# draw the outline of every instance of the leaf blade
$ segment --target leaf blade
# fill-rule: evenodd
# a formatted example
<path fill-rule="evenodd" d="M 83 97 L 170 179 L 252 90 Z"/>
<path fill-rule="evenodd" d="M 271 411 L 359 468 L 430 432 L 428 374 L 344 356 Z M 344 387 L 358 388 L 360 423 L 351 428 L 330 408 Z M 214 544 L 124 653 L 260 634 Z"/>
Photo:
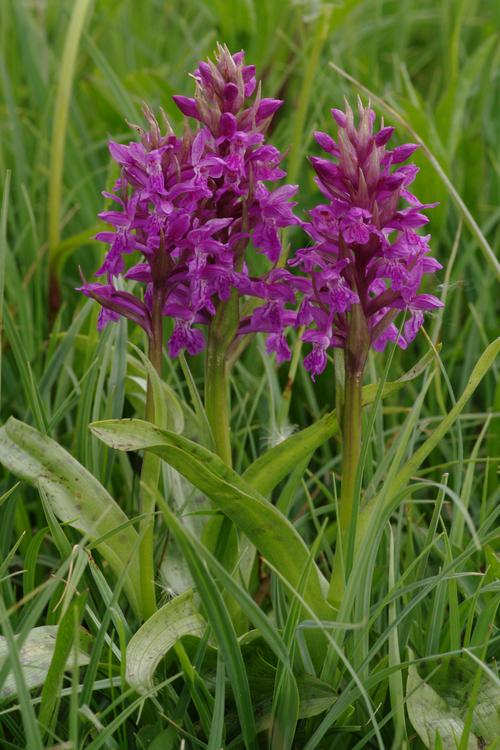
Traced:
<path fill-rule="evenodd" d="M 214 454 L 205 448 L 177 434 L 161 429 L 141 420 L 129 419 L 125 420 L 110 420 L 94 423 L 90 426 L 93 433 L 108 445 L 120 450 L 148 450 L 156 453 L 171 466 L 178 471 L 213 501 L 248 537 L 294 586 L 298 585 L 303 570 L 307 564 L 309 553 L 306 545 L 296 530 L 286 517 L 242 479 L 238 474 L 229 468 Z M 325 600 L 326 582 L 315 564 L 304 597 L 320 616 L 327 619 L 333 614 Z"/>
<path fill-rule="evenodd" d="M 126 673 L 127 683 L 140 693 L 148 692 L 153 686 L 153 675 L 160 661 L 182 636 L 188 634 L 197 636 L 201 638 L 206 630 L 207 624 L 195 604 L 193 590 L 188 590 L 171 600 L 147 620 L 132 637 L 127 646 Z"/>
<path fill-rule="evenodd" d="M 140 613 L 141 590 L 138 566 L 130 563 L 136 554 L 138 543 L 138 534 L 131 526 L 126 515 L 100 483 L 75 459 L 52 439 L 12 417 L 0 429 L 0 462 L 11 472 L 44 492 L 56 516 L 88 536 L 92 540 L 108 535 L 96 546 L 118 577 L 128 566 L 124 589 L 134 609 Z M 121 526 L 118 534 L 112 532 Z"/>

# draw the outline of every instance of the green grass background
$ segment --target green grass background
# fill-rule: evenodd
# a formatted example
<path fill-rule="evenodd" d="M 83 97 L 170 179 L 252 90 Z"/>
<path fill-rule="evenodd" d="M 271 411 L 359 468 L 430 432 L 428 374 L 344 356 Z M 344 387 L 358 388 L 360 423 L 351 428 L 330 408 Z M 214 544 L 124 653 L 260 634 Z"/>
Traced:
<path fill-rule="evenodd" d="M 306 154 L 317 153 L 312 134 L 316 128 L 333 132 L 329 108 L 371 96 L 376 112 L 396 127 L 398 142 L 418 138 L 426 145 L 415 157 L 421 169 L 414 191 L 424 200 L 441 202 L 431 213 L 432 248 L 445 267 L 433 292 L 446 296 L 445 312 L 428 320 L 427 333 L 441 345 L 441 362 L 404 448 L 408 456 L 461 394 L 478 355 L 498 333 L 498 251 L 500 207 L 500 4 L 483 0 L 370 0 L 332 3 L 259 0 L 143 0 L 1 0 L 0 7 L 0 168 L 4 187 L 0 261 L 1 421 L 15 415 L 55 438 L 105 484 L 130 516 L 134 516 L 136 476 L 129 461 L 101 445 L 86 428 L 91 420 L 141 414 L 141 395 L 134 391 L 125 322 L 96 334 L 97 309 L 77 293 L 80 265 L 88 279 L 98 266 L 103 250 L 92 239 L 103 202 L 101 192 L 114 178 L 106 146 L 107 139 L 129 140 L 128 122 L 141 123 L 141 102 L 163 109 L 176 126 L 183 127 L 170 97 L 173 93 L 192 94 L 192 81 L 187 74 L 221 41 L 234 51 L 244 47 L 249 62 L 256 63 L 265 96 L 286 99 L 271 132 L 273 143 L 287 151 L 289 181 L 300 182 L 302 211 L 319 200 Z M 439 445 L 421 474 L 431 483 L 416 503 L 404 503 L 393 518 L 395 582 L 421 553 L 444 473 L 452 494 L 445 497 L 438 534 L 443 533 L 424 572 L 431 583 L 428 595 L 400 625 L 399 640 L 423 657 L 458 648 L 480 620 L 485 606 L 473 576 L 495 567 L 495 539 L 482 543 L 454 569 L 469 576 L 449 583 L 439 577 L 443 564 L 459 558 L 472 539 L 454 498 L 460 498 L 478 530 L 498 506 L 497 464 L 500 453 L 498 365 L 494 365 L 457 423 Z M 42 742 L 29 695 L 20 696 L 22 723 L 11 704 L 0 710 L 0 746 L 8 748 L 34 747 L 56 745 L 59 739 L 87 748 L 100 727 L 119 721 L 100 746 L 160 749 L 148 743 L 176 719 L 180 728 L 166 738 L 164 747 L 207 747 L 207 739 L 200 730 L 201 746 L 188 739 L 198 732 L 192 713 L 176 714 L 179 686 L 164 689 L 160 713 L 147 703 L 139 719 L 131 706 L 134 700 L 120 682 L 120 654 L 131 623 L 106 613 L 112 585 L 86 571 L 94 619 L 86 612 L 85 626 L 94 633 L 107 632 L 93 680 L 85 679 L 83 703 L 77 686 L 85 677 L 75 672 L 50 733 Z M 60 620 L 55 606 L 65 588 L 52 574 L 62 566 L 78 536 L 45 514 L 38 494 L 21 485 L 0 503 L 0 537 L 2 618 L 14 631 Z M 236 470 L 242 470 L 283 433 L 281 392 L 287 377 L 286 365 L 276 373 L 256 342 L 234 368 L 232 414 Z M 289 506 L 290 517 L 311 543 L 333 501 L 331 471 L 340 468 L 337 443 L 320 448 Z M 384 482 L 375 471 L 399 437 L 399 427 L 411 413 L 419 393 L 420 380 L 386 400 L 376 419 L 367 466 L 367 482 Z M 292 397 L 290 423 L 304 428 L 331 407 L 335 397 L 331 364 L 314 387 L 299 367 Z M 331 722 L 331 738 L 311 747 L 379 747 L 360 697 L 352 699 L 354 715 L 342 713 Z M 391 657 L 383 644 L 360 671 L 377 714 L 386 748 L 401 731 L 401 714 L 392 710 L 387 681 L 371 689 L 367 675 Z M 422 333 L 407 352 L 396 352 L 389 379 L 397 378 L 429 348 Z M 381 550 L 370 601 L 381 601 L 387 592 L 387 551 Z M 388 624 L 384 611 L 355 643 L 364 653 Z M 190 398 L 178 365 L 170 363 L 167 379 L 181 397 Z M 383 373 L 384 356 L 370 359 L 369 378 L 375 383 Z M 304 721 L 296 747 L 303 747 L 314 726 Z M 493 628 L 487 659 L 498 656 L 498 634 Z M 13 486 L 13 478 L 3 474 L 0 496 Z M 196 382 L 202 377 L 201 362 L 190 363 Z M 411 747 L 423 747 L 407 724 Z M 293 248 L 302 240 L 296 233 L 288 236 Z M 141 335 L 134 331 L 131 340 L 143 347 Z"/>

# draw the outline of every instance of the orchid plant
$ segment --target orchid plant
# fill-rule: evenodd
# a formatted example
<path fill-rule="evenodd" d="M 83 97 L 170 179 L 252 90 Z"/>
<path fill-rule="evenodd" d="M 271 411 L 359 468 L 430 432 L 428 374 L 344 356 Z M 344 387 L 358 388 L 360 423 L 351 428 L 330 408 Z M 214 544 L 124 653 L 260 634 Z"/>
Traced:
<path fill-rule="evenodd" d="M 254 67 L 239 53 L 219 44 L 212 58 L 199 63 L 192 76 L 195 90 L 172 98 L 184 121 L 179 128 L 144 106 L 144 121 L 130 143 L 109 142 L 109 153 L 119 172 L 99 216 L 106 226 L 96 235 L 107 251 L 92 281 L 82 276 L 81 292 L 99 303 L 97 325 L 107 360 L 93 359 L 78 383 L 90 382 L 96 362 L 105 362 L 98 379 L 103 388 L 108 361 L 121 359 L 115 384 L 133 361 L 134 375 L 122 390 L 124 405 L 93 411 L 92 435 L 113 450 L 141 452 L 142 461 L 102 460 L 94 442 L 92 462 L 82 464 L 47 434 L 79 396 L 70 365 L 71 393 L 57 387 L 56 407 L 45 419 L 44 402 L 93 302 L 87 302 L 59 348 L 51 339 L 49 364 L 40 391 L 30 389 L 29 405 L 39 430 L 12 418 L 0 428 L 0 462 L 39 491 L 48 523 L 27 544 L 25 559 L 30 564 L 50 534 L 66 556 L 64 566 L 40 586 L 28 564 L 23 574 L 22 630 L 5 641 L 13 655 L 40 611 L 47 609 L 56 630 L 36 634 L 49 652 L 54 638 L 64 652 L 28 684 L 38 687 L 47 673 L 39 717 L 44 739 L 65 742 L 51 727 L 66 661 L 87 669 L 79 695 L 77 669 L 67 692 L 75 713 L 89 723 L 92 748 L 115 742 L 115 709 L 132 722 L 138 708 L 151 724 L 136 743 L 173 748 L 186 738 L 196 746 L 258 749 L 264 731 L 272 750 L 342 746 L 345 737 L 363 747 L 394 725 L 393 749 L 406 746 L 405 711 L 429 749 L 439 734 L 427 734 L 417 695 L 429 701 L 431 687 L 420 679 L 417 662 L 444 652 L 483 648 L 493 616 L 494 585 L 486 572 L 475 589 L 468 566 L 475 544 L 461 545 L 468 510 L 463 502 L 448 535 L 437 532 L 447 480 L 438 485 L 436 509 L 407 570 L 398 575 L 390 518 L 402 501 L 427 485 L 411 481 L 459 416 L 500 349 L 499 340 L 487 346 L 460 395 L 429 433 L 413 440 L 437 351 L 439 316 L 429 352 L 400 379 L 386 382 L 394 352 L 411 346 L 428 315 L 444 306 L 430 291 L 441 265 L 432 255 L 427 213 L 436 203 L 422 203 L 410 190 L 419 168 L 411 161 L 418 144 L 389 145 L 395 129 L 379 122 L 370 104 L 331 110 L 333 132 L 316 132 L 310 163 L 318 191 L 306 212 L 306 190 L 286 182 L 285 155 L 272 142 L 274 119 L 284 102 L 264 96 Z M 277 422 L 284 416 L 298 366 L 310 394 L 329 378 L 337 393 L 329 411 L 301 430 L 291 427 L 255 456 L 231 433 L 231 367 L 258 334 L 265 342 L 265 373 L 271 383 L 276 365 L 292 360 Z M 373 403 L 368 426 L 376 425 L 381 399 L 425 372 L 425 381 L 392 450 L 385 454 L 386 414 L 379 419 L 381 469 L 366 459 L 376 440 L 363 426 L 362 407 Z M 403 663 L 403 652 L 422 644 L 422 637 L 410 638 L 407 614 L 416 608 L 421 622 L 428 612 L 421 600 L 433 586 L 441 620 L 450 602 L 450 637 L 439 641 L 439 616 L 417 658 Z M 494 542 L 494 494 L 481 507 L 482 543 Z M 183 371 L 194 408 L 180 402 L 168 378 Z M 494 733 L 482 704 L 474 717 L 467 707 L 463 724 Z M 137 329 L 148 350 L 126 358 L 126 330 Z M 329 441 L 333 441 L 320 472 L 307 474 L 310 460 Z M 89 384 L 76 425 L 85 434 L 93 389 Z M 472 473 L 488 421 L 474 447 L 464 486 L 471 494 Z M 165 574 L 165 549 L 173 541 L 180 568 Z M 431 546 L 440 568 L 428 590 L 425 575 Z M 6 330 L 16 358 L 22 349 L 6 307 Z M 376 361 L 388 349 L 386 372 L 379 383 L 364 383 L 377 372 Z M 14 664 L 22 701 L 28 706 L 22 680 L 24 653 Z M 166 681 L 155 681 L 156 670 L 169 651 L 177 664 L 164 663 Z M 338 445 L 342 455 L 340 499 L 335 494 Z M 84 544 L 68 545 L 67 525 L 77 529 Z M 376 565 L 381 561 L 388 569 L 372 594 Z M 376 717 L 379 698 L 391 708 L 381 722 Z M 94 614 L 92 598 L 102 595 L 103 617 Z M 476 696 L 481 685 L 477 674 L 462 668 L 459 674 L 470 674 Z M 8 502 L 8 530 L 19 522 Z M 5 564 L 19 569 L 16 547 Z M 309 488 L 318 486 L 325 503 L 318 504 Z M 458 627 L 459 606 L 466 612 L 466 627 Z M 456 719 L 440 702 L 445 724 Z M 493 570 L 498 560 L 489 550 L 485 559 Z M 365 464 L 373 473 L 363 490 Z M 92 642 L 91 656 L 76 647 Z M 28 361 L 22 377 L 32 384 Z M 122 732 L 125 744 L 137 727 Z M 145 383 L 145 407 L 137 395 Z M 401 672 L 408 671 L 405 694 Z M 118 636 L 107 635 L 110 621 Z M 89 708 L 93 690 L 100 696 Z"/>
<path fill-rule="evenodd" d="M 313 379 L 325 370 L 329 349 L 344 349 L 345 370 L 343 408 L 343 464 L 339 524 L 341 541 L 345 544 L 351 521 L 356 473 L 361 447 L 361 389 L 369 348 L 382 352 L 390 340 L 403 349 L 415 338 L 426 312 L 443 306 L 434 295 L 419 293 L 422 279 L 443 267 L 430 255 L 429 236 L 416 232 L 429 220 L 423 211 L 437 204 L 423 204 L 408 190 L 419 169 L 413 164 L 405 164 L 418 146 L 411 143 L 388 149 L 394 128 L 382 125 L 375 133 L 375 112 L 359 102 L 357 126 L 352 109 L 330 111 L 338 129 L 337 141 L 325 132 L 315 132 L 316 141 L 329 158 L 310 157 L 317 185 L 326 200 L 310 210 L 308 222 L 294 214 L 298 185 L 268 186 L 287 176 L 281 165 L 284 156 L 266 140 L 266 132 L 282 101 L 262 97 L 253 65 L 246 65 L 243 51 L 232 55 L 227 48 L 219 45 L 214 60 L 200 63 L 194 74 L 195 97 L 173 96 L 174 102 L 195 128 L 187 126 L 178 138 L 164 115 L 165 135 L 149 108 L 144 110 L 149 129 L 137 128 L 141 139 L 126 145 L 110 142 L 110 153 L 122 170 L 112 192 L 104 194 L 117 205 L 99 216 L 114 228 L 96 236 L 110 246 L 97 275 L 106 277 L 106 283 L 85 283 L 81 290 L 101 303 L 99 328 L 123 315 L 146 330 L 150 343 L 150 360 L 161 374 L 165 316 L 174 322 L 167 345 L 170 358 L 185 350 L 192 356 L 206 349 L 205 407 L 219 455 L 231 466 L 228 352 L 238 337 L 249 333 L 266 332 L 266 352 L 275 353 L 277 364 L 292 356 L 286 335 L 291 326 L 300 329 L 302 341 L 312 346 L 303 363 Z M 283 268 L 279 263 L 282 253 L 280 230 L 299 224 L 310 240 Z M 267 255 L 269 270 L 258 278 L 250 275 L 250 253 Z M 139 283 L 133 291 L 124 291 L 114 285 L 118 276 Z M 140 261 L 127 268 L 126 255 L 140 253 Z M 406 316 L 402 331 L 395 320 L 401 312 Z"/>
<path fill-rule="evenodd" d="M 268 351 L 276 351 L 279 359 L 290 355 L 281 331 L 286 316 L 282 311 L 285 303 L 294 303 L 294 294 L 287 284 L 288 274 L 275 267 L 281 252 L 279 230 L 300 223 L 293 210 L 297 186 L 285 185 L 271 190 L 267 185 L 287 176 L 280 164 L 284 156 L 265 140 L 266 131 L 283 101 L 263 98 L 256 82 L 254 65 L 245 65 L 243 51 L 232 56 L 226 48 L 219 45 L 214 61 L 201 62 L 195 73 L 196 97 L 173 96 L 182 113 L 199 124 L 194 132 L 187 124 L 183 136 L 177 138 L 165 116 L 166 135 L 162 135 L 154 115 L 146 108 L 149 131 L 138 128 L 142 140 L 126 146 L 110 142 L 110 153 L 122 170 L 110 197 L 117 209 L 99 214 L 114 230 L 99 233 L 96 238 L 110 245 L 97 276 L 106 276 L 106 283 L 85 283 L 80 289 L 103 305 L 99 319 L 100 328 L 123 315 L 144 328 L 150 341 L 150 357 L 160 371 L 164 317 L 172 318 L 174 326 L 168 341 L 168 354 L 174 358 L 183 350 L 194 356 L 207 346 L 206 407 L 218 452 L 230 464 L 227 393 L 227 353 L 236 336 L 245 332 L 268 331 Z M 248 269 L 248 254 L 255 251 L 265 254 L 272 265 L 265 275 L 252 279 Z M 115 280 L 120 274 L 145 286 L 143 295 L 116 289 Z M 239 300 L 249 296 L 267 304 L 257 306 L 249 320 L 242 317 Z M 140 252 L 141 260 L 126 270 L 125 255 Z M 206 326 L 206 336 L 196 325 Z M 278 316 L 279 332 L 274 333 Z"/>
<path fill-rule="evenodd" d="M 414 231 L 429 222 L 423 210 L 438 204 L 423 204 L 408 189 L 419 171 L 415 164 L 400 165 L 408 160 L 418 146 L 410 143 L 388 150 L 387 145 L 395 129 L 386 126 L 374 133 L 375 112 L 359 103 L 357 128 L 352 110 L 347 104 L 345 112 L 333 108 L 331 114 L 338 127 L 337 142 L 325 132 L 315 132 L 316 141 L 331 158 L 311 157 L 311 163 L 316 173 L 316 183 L 327 201 L 310 210 L 310 222 L 303 225 L 313 244 L 298 251 L 290 264 L 300 269 L 304 275 L 296 286 L 303 292 L 295 324 L 307 327 L 301 339 L 312 343 L 312 351 L 304 358 L 304 365 L 313 378 L 325 369 L 328 349 L 337 347 L 344 350 L 343 439 L 343 457 L 339 523 L 342 545 L 345 553 L 352 516 L 357 469 L 360 460 L 362 433 L 362 383 L 369 350 L 383 351 L 390 340 L 404 349 L 413 341 L 424 321 L 424 312 L 442 307 L 443 302 L 433 295 L 419 293 L 424 275 L 434 273 L 443 266 L 430 256 L 429 235 L 424 236 Z M 398 329 L 395 320 L 402 311 L 407 315 L 402 331 Z M 337 545 L 338 564 L 341 547 Z"/>

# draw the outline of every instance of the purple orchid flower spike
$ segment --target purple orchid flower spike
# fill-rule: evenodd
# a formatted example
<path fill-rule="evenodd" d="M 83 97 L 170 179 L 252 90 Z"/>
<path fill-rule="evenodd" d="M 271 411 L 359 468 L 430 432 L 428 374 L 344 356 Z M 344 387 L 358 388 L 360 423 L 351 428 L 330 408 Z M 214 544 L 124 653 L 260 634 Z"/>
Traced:
<path fill-rule="evenodd" d="M 311 157 L 311 163 L 316 173 L 316 183 L 328 201 L 310 211 L 310 222 L 304 227 L 313 241 L 312 246 L 298 250 L 291 264 L 305 272 L 308 286 L 303 298 L 297 319 L 297 325 L 313 326 L 302 338 L 313 343 L 313 351 L 305 358 L 305 365 L 314 378 L 326 367 L 326 351 L 332 347 L 346 348 L 347 366 L 361 377 L 370 345 L 380 352 L 390 340 L 404 348 L 412 341 L 423 322 L 424 312 L 442 306 L 442 302 L 431 294 L 418 295 L 423 277 L 441 269 L 441 264 L 430 256 L 429 236 L 420 235 L 416 230 L 428 222 L 424 210 L 438 204 L 422 204 L 408 189 L 419 170 L 414 164 L 399 166 L 411 156 L 418 145 L 407 144 L 388 151 L 387 146 L 394 128 L 384 127 L 374 133 L 375 112 L 360 103 L 358 124 L 356 128 L 353 113 L 348 104 L 345 112 L 333 108 L 332 115 L 338 127 L 337 142 L 328 133 L 315 133 L 316 140 L 330 158 Z M 399 333 L 394 320 L 403 309 L 407 315 L 403 333 Z"/>
<path fill-rule="evenodd" d="M 193 326 L 211 323 L 220 304 L 227 302 L 232 293 L 253 294 L 265 303 L 270 299 L 283 310 L 291 294 L 277 295 L 275 281 L 264 274 L 256 284 L 249 276 L 246 256 L 250 243 L 274 265 L 281 254 L 280 229 L 300 222 L 293 212 L 296 187 L 287 185 L 272 190 L 267 184 L 281 179 L 287 174 L 279 167 L 283 156 L 275 147 L 265 143 L 265 135 L 273 116 L 282 104 L 280 100 L 262 98 L 256 82 L 254 66 L 245 64 L 243 51 L 231 55 L 227 48 L 219 45 L 213 61 L 201 62 L 194 74 L 196 88 L 195 97 L 173 96 L 175 103 L 184 115 L 195 120 L 196 131 L 186 127 L 182 139 L 176 136 L 165 117 L 165 135 L 152 113 L 144 109 L 149 129 L 136 128 L 141 140 L 127 145 L 110 142 L 109 149 L 112 157 L 120 166 L 121 174 L 111 193 L 104 194 L 114 205 L 99 216 L 112 227 L 96 236 L 110 247 L 97 275 L 106 277 L 106 284 L 84 283 L 80 290 L 100 302 L 104 310 L 99 319 L 100 327 L 122 315 L 142 326 L 152 340 L 162 338 L 162 318 L 169 317 L 175 322 L 169 344 L 169 354 L 175 356 L 184 349 L 193 355 L 204 349 L 204 334 Z M 136 282 L 134 293 L 116 291 L 115 280 L 120 275 Z M 131 268 L 128 257 L 141 256 Z M 233 334 L 237 334 L 239 323 L 238 314 Z"/>

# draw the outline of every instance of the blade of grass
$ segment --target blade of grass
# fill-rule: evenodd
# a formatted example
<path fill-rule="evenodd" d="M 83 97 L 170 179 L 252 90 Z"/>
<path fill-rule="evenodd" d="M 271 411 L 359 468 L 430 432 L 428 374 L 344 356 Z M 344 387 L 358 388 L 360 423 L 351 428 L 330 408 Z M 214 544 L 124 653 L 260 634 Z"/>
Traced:
<path fill-rule="evenodd" d="M 80 42 L 86 22 L 93 4 L 93 0 L 75 0 L 67 31 L 64 47 L 60 63 L 58 67 L 59 75 L 54 105 L 49 172 L 48 207 L 48 226 L 49 252 L 51 264 L 54 260 L 55 252 L 60 242 L 60 220 L 61 216 L 64 156 L 69 110 Z"/>
<path fill-rule="evenodd" d="M 223 747 L 224 725 L 225 693 L 225 668 L 223 659 L 218 654 L 215 684 L 215 698 L 212 721 L 208 741 L 207 750 L 219 750 Z"/>
<path fill-rule="evenodd" d="M 7 215 L 9 202 L 11 173 L 8 169 L 6 173 L 4 182 L 0 220 L 0 403 L 2 394 L 2 365 L 3 343 L 3 310 L 4 300 L 5 278 L 6 259 L 7 247 Z"/>

